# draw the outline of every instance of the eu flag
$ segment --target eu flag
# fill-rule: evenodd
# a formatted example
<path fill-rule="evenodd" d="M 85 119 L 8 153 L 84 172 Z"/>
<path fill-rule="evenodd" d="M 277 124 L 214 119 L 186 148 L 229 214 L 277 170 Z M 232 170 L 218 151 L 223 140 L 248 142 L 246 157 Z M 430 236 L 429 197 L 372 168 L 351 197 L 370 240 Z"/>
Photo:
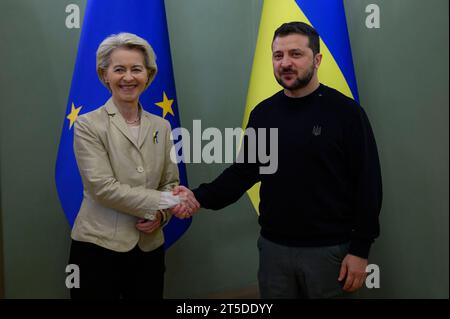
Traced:
<path fill-rule="evenodd" d="M 79 44 L 77 57 L 68 100 L 66 113 L 57 156 L 55 177 L 58 194 L 64 213 L 72 227 L 81 204 L 83 188 L 73 150 L 73 124 L 78 115 L 89 112 L 103 105 L 110 96 L 110 92 L 102 85 L 97 76 L 96 69 L 96 51 L 100 43 L 109 35 L 124 32 L 133 33 L 147 40 L 153 48 L 157 57 L 158 74 L 147 90 L 141 95 L 140 100 L 143 106 L 147 111 L 164 118 L 170 122 L 173 130 L 180 126 L 178 108 L 172 66 L 165 10 L 163 0 L 88 0 Z M 165 248 L 169 247 L 186 231 L 190 224 L 190 219 L 181 220 L 173 217 L 164 230 L 165 236 Z M 187 185 L 186 173 L 184 163 L 178 164 L 181 184 Z"/>

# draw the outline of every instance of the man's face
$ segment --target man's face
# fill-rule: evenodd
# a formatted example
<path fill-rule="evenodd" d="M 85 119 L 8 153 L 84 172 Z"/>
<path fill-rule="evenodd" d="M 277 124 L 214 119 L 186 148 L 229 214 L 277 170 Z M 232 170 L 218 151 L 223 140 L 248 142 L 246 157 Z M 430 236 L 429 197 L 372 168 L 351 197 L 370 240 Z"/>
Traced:
<path fill-rule="evenodd" d="M 272 59 L 275 78 L 281 86 L 288 90 L 293 91 L 303 88 L 311 81 L 320 63 L 321 54 L 316 54 L 316 58 L 314 57 L 312 49 L 309 46 L 309 40 L 307 36 L 299 34 L 291 34 L 289 35 L 275 38 L 272 45 Z"/>

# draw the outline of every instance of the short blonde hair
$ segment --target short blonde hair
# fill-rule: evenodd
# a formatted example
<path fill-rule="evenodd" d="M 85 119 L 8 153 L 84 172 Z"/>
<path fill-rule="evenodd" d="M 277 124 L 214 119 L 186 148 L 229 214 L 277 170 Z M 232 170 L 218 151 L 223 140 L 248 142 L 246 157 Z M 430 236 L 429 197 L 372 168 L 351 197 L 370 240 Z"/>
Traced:
<path fill-rule="evenodd" d="M 142 51 L 144 58 L 144 65 L 148 72 L 148 80 L 145 87 L 146 89 L 148 87 L 155 77 L 157 72 L 156 56 L 150 44 L 144 39 L 132 33 L 124 33 L 113 34 L 104 39 L 97 49 L 96 56 L 96 68 L 98 76 L 101 82 L 110 90 L 109 86 L 105 81 L 104 76 L 110 64 L 111 60 L 110 58 L 113 51 L 119 48 L 136 49 Z"/>

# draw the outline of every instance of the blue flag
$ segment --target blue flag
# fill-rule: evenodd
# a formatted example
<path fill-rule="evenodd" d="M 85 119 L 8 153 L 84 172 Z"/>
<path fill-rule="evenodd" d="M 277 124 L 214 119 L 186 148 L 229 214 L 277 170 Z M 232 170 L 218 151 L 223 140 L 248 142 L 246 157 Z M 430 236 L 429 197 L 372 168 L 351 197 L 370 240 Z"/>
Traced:
<path fill-rule="evenodd" d="M 110 92 L 104 87 L 98 78 L 96 71 L 96 51 L 100 43 L 109 35 L 124 32 L 133 33 L 147 40 L 155 51 L 158 70 L 156 77 L 147 90 L 141 95 L 140 100 L 145 110 L 156 115 L 163 117 L 170 122 L 172 129 L 180 127 L 179 116 L 173 74 L 165 10 L 163 0 L 88 0 L 79 45 L 78 52 L 67 105 L 67 109 L 60 141 L 57 159 L 55 176 L 57 189 L 60 201 L 65 214 L 72 228 L 82 201 L 83 188 L 73 149 L 73 124 L 78 115 L 89 112 L 103 105 L 110 96 Z M 165 237 L 165 248 L 169 247 L 188 229 L 192 219 L 181 220 L 173 217 L 164 229 Z M 184 163 L 178 164 L 181 184 L 188 186 Z"/>

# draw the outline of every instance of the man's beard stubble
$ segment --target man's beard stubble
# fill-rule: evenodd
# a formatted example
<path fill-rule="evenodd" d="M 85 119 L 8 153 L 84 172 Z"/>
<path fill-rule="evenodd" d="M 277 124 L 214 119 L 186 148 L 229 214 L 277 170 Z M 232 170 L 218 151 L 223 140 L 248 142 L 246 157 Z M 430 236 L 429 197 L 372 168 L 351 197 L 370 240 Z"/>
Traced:
<path fill-rule="evenodd" d="M 285 89 L 290 91 L 294 91 L 305 87 L 309 84 L 311 80 L 314 75 L 314 64 L 303 77 L 297 77 L 296 81 L 291 85 L 289 86 L 285 83 L 283 81 L 281 77 L 276 77 L 277 82 Z M 291 69 L 281 70 L 281 74 L 282 76 L 284 72 L 292 71 Z"/>

